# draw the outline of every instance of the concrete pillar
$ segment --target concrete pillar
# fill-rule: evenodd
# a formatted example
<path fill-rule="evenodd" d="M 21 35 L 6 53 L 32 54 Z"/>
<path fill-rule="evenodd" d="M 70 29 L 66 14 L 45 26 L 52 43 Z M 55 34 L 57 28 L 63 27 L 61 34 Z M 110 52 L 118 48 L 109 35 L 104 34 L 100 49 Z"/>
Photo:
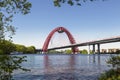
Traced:
<path fill-rule="evenodd" d="M 93 52 L 95 55 L 95 44 L 93 44 Z"/>
<path fill-rule="evenodd" d="M 90 45 L 88 45 L 88 54 L 90 54 Z"/>
<path fill-rule="evenodd" d="M 97 44 L 98 48 L 98 52 L 96 53 L 100 54 L 100 44 Z"/>

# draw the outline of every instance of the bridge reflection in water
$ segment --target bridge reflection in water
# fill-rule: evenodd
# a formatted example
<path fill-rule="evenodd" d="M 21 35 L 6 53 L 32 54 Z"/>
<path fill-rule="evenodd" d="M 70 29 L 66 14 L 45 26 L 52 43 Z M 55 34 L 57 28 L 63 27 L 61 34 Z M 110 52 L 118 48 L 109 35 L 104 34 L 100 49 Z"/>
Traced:
<path fill-rule="evenodd" d="M 57 68 L 58 68 L 57 70 L 61 72 L 62 70 L 60 71 L 60 65 L 62 69 L 64 69 L 64 66 L 61 63 L 66 64 L 65 70 L 67 68 L 69 69 L 69 71 L 73 71 L 75 69 L 75 63 L 76 61 L 75 61 L 75 55 L 72 55 L 70 57 L 68 57 L 68 61 L 63 62 L 64 60 L 63 59 L 62 60 L 58 59 L 59 61 L 57 61 L 58 63 L 56 64 L 56 63 L 54 63 L 54 61 L 51 61 L 51 59 L 49 58 L 49 55 L 46 54 L 46 55 L 44 55 L 44 70 L 45 70 L 45 74 L 49 74 L 52 73 L 53 70 L 55 72 L 54 70 Z M 56 65 L 54 66 L 54 65 Z M 62 66 L 63 66 L 63 67 Z M 59 70 L 58 70 L 59 69 Z"/>
<path fill-rule="evenodd" d="M 26 55 L 27 57 L 28 62 L 22 64 L 23 66 L 31 69 L 31 72 L 22 72 L 18 70 L 19 71 L 14 72 L 14 74 L 15 80 L 21 80 L 21 76 L 23 79 L 24 80 L 89 80 L 98 80 L 99 75 L 104 71 L 109 69 L 105 61 L 111 56 L 108 54 L 104 54 L 96 55 L 98 54 L 90 55 L 84 55 L 80 54 L 74 55 L 76 54 L 69 55 L 61 54 L 57 54 L 51 55 L 45 54 L 43 55 Z"/>

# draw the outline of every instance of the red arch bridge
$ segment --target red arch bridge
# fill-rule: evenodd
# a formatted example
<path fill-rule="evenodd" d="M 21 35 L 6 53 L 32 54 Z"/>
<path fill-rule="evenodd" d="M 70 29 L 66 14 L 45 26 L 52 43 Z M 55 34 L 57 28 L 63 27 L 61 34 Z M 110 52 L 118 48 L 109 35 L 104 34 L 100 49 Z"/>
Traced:
<path fill-rule="evenodd" d="M 111 43 L 115 42 L 119 42 L 120 40 L 120 36 L 116 37 L 107 38 L 99 40 L 92 41 L 80 43 L 76 43 L 75 40 L 72 35 L 68 30 L 63 27 L 58 27 L 56 28 L 52 31 L 50 33 L 46 39 L 45 41 L 42 49 L 38 49 L 35 51 L 39 51 L 45 53 L 50 50 L 60 49 L 67 48 L 71 48 L 73 53 L 75 53 L 79 51 L 78 48 L 80 46 L 91 46 L 92 44 L 93 48 L 93 53 L 95 53 L 95 45 L 97 45 L 97 49 L 99 54 L 100 52 L 100 44 Z M 67 34 L 68 38 L 69 39 L 71 44 L 69 45 L 62 46 L 58 47 L 50 48 L 48 50 L 48 46 L 52 36 L 53 36 L 55 32 L 61 33 L 65 32 Z"/>

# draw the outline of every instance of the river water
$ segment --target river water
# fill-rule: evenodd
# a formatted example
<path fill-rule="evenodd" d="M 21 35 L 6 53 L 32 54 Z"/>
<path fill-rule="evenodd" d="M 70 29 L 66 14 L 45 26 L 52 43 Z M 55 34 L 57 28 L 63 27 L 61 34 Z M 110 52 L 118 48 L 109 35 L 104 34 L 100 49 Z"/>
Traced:
<path fill-rule="evenodd" d="M 27 56 L 27 62 L 22 63 L 21 65 L 26 68 L 30 69 L 32 71 L 26 72 L 22 72 L 24 71 L 18 70 L 14 71 L 13 75 L 15 80 L 97 80 L 101 73 L 105 72 L 105 71 L 110 69 L 110 66 L 109 68 L 107 63 L 106 65 L 106 62 L 109 58 L 112 55 L 108 54 L 97 54 L 91 55 L 75 54 L 68 55 L 64 54 L 29 54 L 27 55 L 18 55 L 21 56 Z"/>

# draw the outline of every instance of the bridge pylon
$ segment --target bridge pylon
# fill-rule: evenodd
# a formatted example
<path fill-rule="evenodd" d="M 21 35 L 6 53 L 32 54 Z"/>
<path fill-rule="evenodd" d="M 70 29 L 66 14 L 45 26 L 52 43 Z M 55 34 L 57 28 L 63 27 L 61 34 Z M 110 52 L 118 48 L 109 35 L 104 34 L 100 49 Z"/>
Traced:
<path fill-rule="evenodd" d="M 66 28 L 62 27 L 58 27 L 56 28 L 50 32 L 45 41 L 42 49 L 43 52 L 47 52 L 48 50 L 48 46 L 51 39 L 55 32 L 61 33 L 65 32 L 66 33 L 71 44 L 75 44 L 76 43 L 75 40 L 72 35 Z M 79 51 L 78 47 L 72 47 L 72 52 L 74 53 Z"/>

